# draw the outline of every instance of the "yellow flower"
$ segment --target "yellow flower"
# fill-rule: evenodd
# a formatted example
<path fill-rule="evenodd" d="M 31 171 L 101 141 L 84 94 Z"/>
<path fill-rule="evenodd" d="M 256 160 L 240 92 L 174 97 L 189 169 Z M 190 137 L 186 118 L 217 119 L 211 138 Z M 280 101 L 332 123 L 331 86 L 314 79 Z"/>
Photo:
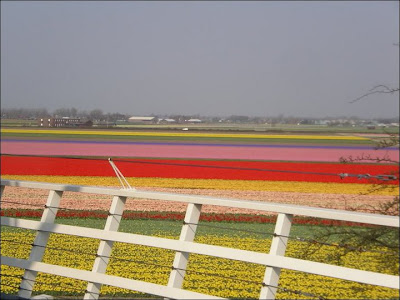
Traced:
<path fill-rule="evenodd" d="M 307 182 L 287 181 L 242 180 L 204 179 L 190 179 L 168 178 L 136 177 L 128 177 L 127 179 L 131 186 L 139 188 L 142 187 L 156 187 L 186 189 L 204 189 L 227 190 L 253 191 L 289 192 L 312 193 L 337 194 L 353 194 L 355 195 L 362 194 L 388 196 L 394 196 L 398 195 L 398 186 L 388 186 L 384 189 L 375 189 L 373 184 L 339 183 Z M 30 175 L 10 175 L 4 174 L 1 179 L 8 179 L 45 182 L 68 184 L 96 186 L 115 186 L 119 187 L 119 183 L 117 177 L 83 176 L 62 176 Z"/>
<path fill-rule="evenodd" d="M 267 139 L 296 139 L 303 140 L 301 139 L 322 140 L 369 140 L 368 138 L 357 136 L 351 136 L 337 135 L 339 136 L 329 135 L 277 135 L 255 134 L 240 134 L 218 133 L 190 133 L 156 132 L 150 132 L 118 131 L 90 130 L 63 130 L 29 129 L 1 129 L 1 133 L 15 133 L 44 134 L 65 135 L 69 134 L 78 135 L 102 135 L 125 136 L 136 136 L 159 137 L 192 137 L 203 138 L 236 138 Z"/>
<path fill-rule="evenodd" d="M 260 265 L 201 255 L 191 254 L 183 286 L 184 289 L 229 298 L 258 298 L 264 274 L 265 267 Z M 167 284 L 174 256 L 174 251 L 115 242 L 107 274 L 130 278 L 165 285 Z M 296 290 L 333 299 L 382 299 L 398 297 L 398 290 L 385 288 L 283 269 L 278 286 L 292 290 Z M 82 254 L 83 251 L 95 255 L 98 245 L 98 241 L 91 239 L 52 234 L 43 261 L 47 263 L 65 266 L 85 270 L 91 270 L 94 260 L 94 255 Z M 206 235 L 196 237 L 197 242 L 262 252 L 268 253 L 271 239 L 242 238 L 238 237 Z M 47 284 L 36 284 L 34 290 L 37 294 L 54 291 L 66 292 L 78 295 L 83 294 L 86 287 L 87 282 L 40 273 L 36 281 Z M 364 252 L 344 257 L 344 266 L 373 271 L 386 272 L 380 269 L 378 257 L 384 254 Z M 3 293 L 14 293 L 18 290 L 9 286 L 18 287 L 23 270 L 2 265 L 1 270 L 2 277 L 1 286 Z M 24 245 L 2 242 L 1 255 L 22 258 L 27 258 L 27 250 Z M 11 232 L 4 232 L 1 239 L 25 243 L 33 242 L 34 233 Z M 323 246 L 307 259 L 333 264 L 328 258 L 328 254 L 339 249 L 335 247 Z M 109 286 L 103 286 L 101 291 L 102 295 L 141 295 L 140 293 Z M 294 257 L 308 245 L 298 241 L 290 241 L 286 256 Z M 306 299 L 311 297 L 279 289 L 277 295 L 277 299 Z M 67 249 L 71 251 L 60 251 L 52 248 Z"/>

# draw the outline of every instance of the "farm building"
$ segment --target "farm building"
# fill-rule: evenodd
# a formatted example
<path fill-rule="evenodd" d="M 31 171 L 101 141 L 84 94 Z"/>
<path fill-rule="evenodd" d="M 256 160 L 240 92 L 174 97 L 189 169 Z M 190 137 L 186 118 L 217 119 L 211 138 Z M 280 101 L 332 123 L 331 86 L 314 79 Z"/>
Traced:
<path fill-rule="evenodd" d="M 158 123 L 163 124 L 169 124 L 178 122 L 174 119 L 167 118 L 165 119 L 160 119 L 159 118 Z"/>
<path fill-rule="evenodd" d="M 137 116 L 133 116 L 128 119 L 128 122 L 132 123 L 143 124 L 152 124 L 157 123 L 158 119 L 155 117 L 145 117 Z"/>
<path fill-rule="evenodd" d="M 63 118 L 55 118 L 51 117 L 53 118 L 39 118 L 38 121 L 38 125 L 41 127 L 88 127 L 92 126 L 93 123 L 90 121 L 83 121 L 79 118 L 61 117 Z"/>
<path fill-rule="evenodd" d="M 199 119 L 191 118 L 193 119 L 186 120 L 186 122 L 191 123 L 200 123 L 203 121 Z"/>

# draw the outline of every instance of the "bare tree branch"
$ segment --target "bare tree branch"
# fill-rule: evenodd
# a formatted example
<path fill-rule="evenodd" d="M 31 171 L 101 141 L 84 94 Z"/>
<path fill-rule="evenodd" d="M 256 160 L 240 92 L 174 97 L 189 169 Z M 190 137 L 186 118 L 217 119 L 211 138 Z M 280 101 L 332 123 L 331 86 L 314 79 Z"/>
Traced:
<path fill-rule="evenodd" d="M 368 96 L 375 94 L 392 94 L 398 92 L 399 92 L 399 88 L 389 88 L 388 86 L 384 85 L 378 85 L 373 88 L 367 93 L 353 100 L 349 101 L 349 103 L 354 103 Z"/>
<path fill-rule="evenodd" d="M 384 162 L 385 163 L 389 163 L 398 164 L 399 162 L 390 158 L 386 155 L 385 155 L 382 157 L 377 156 L 375 157 L 368 155 L 361 154 L 361 155 L 354 157 L 350 156 L 346 157 L 340 157 L 339 161 L 342 163 L 346 163 L 363 162 L 371 162 L 380 163 Z"/>

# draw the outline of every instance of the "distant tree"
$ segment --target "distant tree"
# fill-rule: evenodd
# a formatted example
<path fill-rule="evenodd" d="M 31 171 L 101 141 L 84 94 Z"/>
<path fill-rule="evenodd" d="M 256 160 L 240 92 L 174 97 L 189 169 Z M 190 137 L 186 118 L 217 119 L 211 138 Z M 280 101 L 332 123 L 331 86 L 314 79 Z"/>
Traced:
<path fill-rule="evenodd" d="M 71 110 L 67 108 L 59 108 L 55 110 L 54 109 L 53 116 L 56 117 L 69 117 L 71 114 Z"/>
<path fill-rule="evenodd" d="M 50 115 L 47 110 L 48 109 L 42 108 L 35 109 L 27 108 L 17 108 L 19 109 L 13 108 L 6 109 L 1 108 L 1 114 L 2 118 L 13 119 L 25 119 L 34 118 L 45 117 L 49 117 Z"/>
<path fill-rule="evenodd" d="M 303 119 L 297 118 L 299 117 L 290 116 L 286 118 L 288 124 L 297 124 Z"/>
<path fill-rule="evenodd" d="M 175 120 L 179 123 L 182 123 L 186 121 L 184 120 L 188 120 L 192 118 L 193 117 L 189 115 L 185 115 L 175 114 L 177 115 L 172 115 L 171 118 Z"/>
<path fill-rule="evenodd" d="M 279 114 L 277 118 L 277 122 L 280 123 L 285 123 L 285 119 L 284 114 Z"/>
<path fill-rule="evenodd" d="M 73 106 L 70 110 L 70 116 L 72 117 L 76 117 L 78 112 L 79 111 L 75 108 Z"/>
<path fill-rule="evenodd" d="M 47 110 L 47 109 L 42 108 L 44 109 L 39 109 L 37 110 L 37 114 L 36 116 L 37 118 L 42 117 L 50 117 L 50 115 L 48 111 Z"/>
<path fill-rule="evenodd" d="M 80 111 L 78 109 L 77 116 L 77 117 L 82 118 L 89 118 L 89 114 L 86 110 Z"/>
<path fill-rule="evenodd" d="M 118 120 L 125 120 L 129 117 L 128 116 L 120 113 L 109 113 L 105 115 L 106 119 L 110 122 L 116 122 Z"/>
<path fill-rule="evenodd" d="M 99 109 L 95 109 L 91 111 L 90 110 L 89 117 L 93 120 L 100 120 L 104 119 L 103 112 L 103 111 Z"/>
<path fill-rule="evenodd" d="M 211 117 L 211 120 L 209 120 L 213 123 L 218 123 L 221 119 L 222 118 L 216 117 Z"/>
<path fill-rule="evenodd" d="M 244 123 L 249 122 L 249 118 L 248 116 L 240 115 L 233 115 L 228 118 L 233 122 L 238 123 Z"/>

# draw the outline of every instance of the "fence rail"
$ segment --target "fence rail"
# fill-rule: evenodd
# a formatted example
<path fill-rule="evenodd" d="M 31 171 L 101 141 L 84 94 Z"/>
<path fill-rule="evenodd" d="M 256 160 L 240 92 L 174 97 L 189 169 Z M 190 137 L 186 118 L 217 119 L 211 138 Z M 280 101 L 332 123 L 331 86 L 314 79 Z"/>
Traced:
<path fill-rule="evenodd" d="M 126 197 L 168 201 L 190 203 L 195 203 L 205 205 L 214 205 L 263 211 L 313 217 L 325 219 L 354 222 L 393 227 L 399 227 L 400 222 L 399 218 L 391 216 L 374 214 L 332 209 L 319 208 L 279 203 L 270 203 L 229 198 L 218 198 L 206 196 L 189 195 L 148 191 L 132 190 L 110 188 L 86 186 L 58 184 L 37 182 L 10 180 L 1 180 L 1 185 L 18 187 L 59 191 L 77 192 L 84 193 Z"/>
<path fill-rule="evenodd" d="M 285 256 L 293 215 L 296 215 L 385 226 L 399 228 L 399 217 L 293 205 L 241 200 L 146 191 L 58 184 L 8 180 L 1 180 L 1 195 L 7 186 L 49 190 L 49 195 L 40 221 L 27 220 L 1 216 L 1 225 L 38 231 L 28 260 L 1 256 L 1 264 L 25 269 L 25 273 L 19 289 L 19 297 L 30 298 L 37 273 L 41 272 L 83 280 L 89 282 L 83 299 L 98 299 L 102 285 L 108 285 L 173 299 L 217 299 L 218 297 L 194 292 L 182 289 L 187 263 L 191 253 L 251 263 L 266 266 L 264 279 L 260 287 L 260 299 L 275 299 L 281 269 L 286 269 L 390 288 L 399 289 L 399 276 L 390 275 L 298 259 Z M 248 209 L 278 213 L 273 239 L 269 253 L 263 253 L 198 243 L 194 242 L 197 226 L 203 205 L 213 205 Z M 127 198 L 140 198 L 181 202 L 188 204 L 179 240 L 120 232 L 118 230 Z M 168 283 L 166 286 L 105 274 L 114 242 L 140 245 L 171 250 L 176 252 Z M 61 203 L 63 192 L 73 192 L 108 195 L 113 197 L 105 227 L 101 229 L 55 224 L 54 220 Z M 51 233 L 98 239 L 100 243 L 93 265 L 92 271 L 87 271 L 48 264 L 41 262 L 49 237 Z"/>

